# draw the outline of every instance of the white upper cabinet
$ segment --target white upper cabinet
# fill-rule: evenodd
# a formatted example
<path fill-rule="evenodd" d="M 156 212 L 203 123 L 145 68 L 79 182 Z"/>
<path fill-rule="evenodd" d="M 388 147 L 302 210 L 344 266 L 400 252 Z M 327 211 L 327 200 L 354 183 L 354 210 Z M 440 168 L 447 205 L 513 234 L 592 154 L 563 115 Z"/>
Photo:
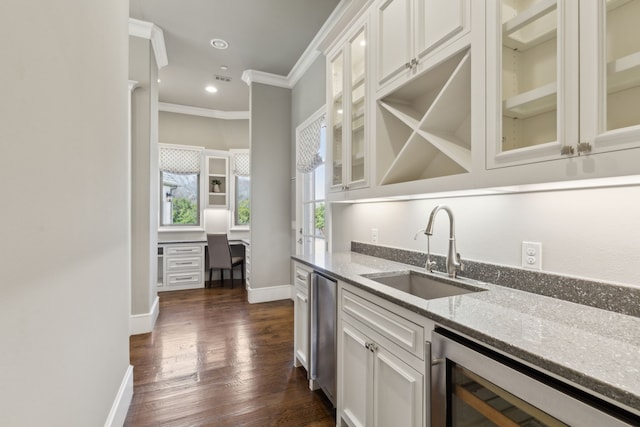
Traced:
<path fill-rule="evenodd" d="M 487 91 L 488 95 L 487 150 L 489 168 L 560 158 L 578 139 L 578 2 L 559 0 L 495 0 L 488 2 Z"/>
<path fill-rule="evenodd" d="M 364 22 L 354 31 L 328 55 L 327 68 L 328 103 L 329 111 L 328 117 L 327 136 L 330 142 L 328 155 L 330 167 L 329 185 L 330 191 L 343 191 L 368 186 L 368 149 L 369 117 L 367 112 L 370 107 L 368 92 L 368 35 L 367 26 Z"/>
<path fill-rule="evenodd" d="M 638 147 L 640 143 L 640 114 L 637 106 L 640 102 L 640 30 L 637 24 L 640 20 L 640 0 L 494 0 L 487 3 L 488 30 L 487 35 L 487 166 L 492 168 L 552 160 Z"/>
<path fill-rule="evenodd" d="M 422 71 L 422 60 L 431 53 L 453 41 L 469 31 L 469 0 L 381 0 L 376 5 L 376 17 L 377 51 L 376 68 L 378 88 L 404 81 Z"/>
<path fill-rule="evenodd" d="M 580 80 L 581 84 L 580 141 L 589 145 L 584 144 L 585 149 L 591 149 L 593 153 L 597 153 L 638 147 L 640 143 L 640 28 L 640 0 L 617 0 L 597 1 L 591 0 L 580 2 L 581 35 Z"/>

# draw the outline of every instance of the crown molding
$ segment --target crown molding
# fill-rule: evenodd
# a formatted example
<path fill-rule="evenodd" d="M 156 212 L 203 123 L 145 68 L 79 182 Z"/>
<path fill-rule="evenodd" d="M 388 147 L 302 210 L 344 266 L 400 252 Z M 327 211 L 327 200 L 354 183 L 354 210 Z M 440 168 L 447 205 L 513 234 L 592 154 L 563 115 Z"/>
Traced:
<path fill-rule="evenodd" d="M 282 76 L 263 72 L 255 70 L 245 70 L 242 75 L 242 79 L 248 86 L 253 82 L 291 89 L 295 86 L 313 63 L 327 47 L 329 41 L 333 41 L 346 27 L 356 17 L 360 16 L 366 9 L 373 0 L 341 0 L 302 54 L 287 76 Z"/>
<path fill-rule="evenodd" d="M 159 102 L 158 107 L 159 111 L 183 114 L 204 117 L 228 120 L 234 120 L 249 119 L 250 117 L 249 111 L 226 111 L 214 110 L 202 108 L 169 103 Z"/>
<path fill-rule="evenodd" d="M 158 69 L 162 68 L 168 64 L 168 59 L 164 40 L 163 31 L 161 28 L 152 23 L 131 18 L 129 18 L 129 35 L 147 39 L 151 41 Z"/>
<path fill-rule="evenodd" d="M 313 39 L 298 60 L 289 73 L 287 79 L 290 87 L 294 87 L 321 53 L 320 46 L 322 40 L 324 40 L 342 18 L 348 8 L 353 2 L 352 0 L 341 0 L 329 17 L 327 19 Z"/>
<path fill-rule="evenodd" d="M 374 0 L 349 0 L 348 4 L 343 9 L 341 14 L 335 18 L 332 27 L 325 32 L 324 37 L 319 40 L 318 45 L 318 50 L 325 52 L 331 48 L 334 43 L 341 38 L 348 29 L 351 28 L 352 24 L 357 20 L 369 9 Z"/>
<path fill-rule="evenodd" d="M 259 83 L 279 87 L 290 89 L 291 87 L 287 78 L 283 76 L 264 72 L 255 70 L 245 70 L 242 75 L 241 79 L 249 86 L 253 83 Z"/>

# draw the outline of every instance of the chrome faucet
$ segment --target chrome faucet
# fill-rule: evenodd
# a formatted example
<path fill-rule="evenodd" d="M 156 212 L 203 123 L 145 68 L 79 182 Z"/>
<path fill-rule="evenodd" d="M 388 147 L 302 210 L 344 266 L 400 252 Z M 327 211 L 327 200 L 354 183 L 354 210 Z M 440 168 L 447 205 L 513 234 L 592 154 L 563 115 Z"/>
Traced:
<path fill-rule="evenodd" d="M 427 253 L 425 265 L 425 271 L 430 272 L 432 272 L 436 264 L 436 262 L 430 260 L 430 237 L 431 236 L 427 235 Z M 418 234 L 419 236 L 422 232 L 426 235 L 425 231 L 427 230 L 425 229 L 419 229 L 414 236 L 414 240 L 417 240 Z"/>
<path fill-rule="evenodd" d="M 449 207 L 444 205 L 437 205 L 430 214 L 428 223 L 424 232 L 428 237 L 433 235 L 433 226 L 435 217 L 440 210 L 444 210 L 448 214 L 450 223 L 449 243 L 448 252 L 446 260 L 446 271 L 449 277 L 455 278 L 458 270 L 464 268 L 460 260 L 460 255 L 456 252 L 455 239 L 455 222 L 453 213 Z M 428 249 L 427 258 L 427 270 L 431 266 L 429 250 Z"/>

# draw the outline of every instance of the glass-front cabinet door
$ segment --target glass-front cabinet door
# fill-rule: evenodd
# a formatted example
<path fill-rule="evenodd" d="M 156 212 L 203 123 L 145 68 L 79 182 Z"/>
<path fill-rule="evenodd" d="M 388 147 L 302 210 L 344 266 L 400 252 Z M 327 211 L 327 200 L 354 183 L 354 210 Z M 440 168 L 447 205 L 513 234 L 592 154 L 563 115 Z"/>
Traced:
<path fill-rule="evenodd" d="M 585 150 L 601 152 L 640 147 L 640 66 L 640 0 L 585 0 L 580 3 L 581 27 L 581 107 L 581 141 Z"/>
<path fill-rule="evenodd" d="M 364 181 L 365 175 L 365 141 L 366 89 L 365 91 L 366 37 L 365 31 L 363 28 L 350 42 L 350 76 L 351 106 L 350 110 L 351 122 L 350 155 L 350 175 L 348 181 L 350 187 L 356 183 Z"/>
<path fill-rule="evenodd" d="M 367 111 L 369 107 L 367 73 L 367 37 L 366 26 L 361 26 L 340 44 L 328 57 L 328 88 L 330 111 L 331 150 L 329 154 L 331 161 L 331 174 L 329 178 L 329 188 L 333 191 L 343 191 L 366 186 L 368 170 L 367 160 L 368 116 Z"/>
<path fill-rule="evenodd" d="M 331 188 L 341 188 L 344 186 L 343 161 L 343 146 L 344 102 L 343 90 L 344 74 L 344 55 L 342 50 L 330 61 L 330 74 L 331 113 L 330 111 L 332 136 L 331 137 L 331 179 L 330 184 Z"/>
<path fill-rule="evenodd" d="M 488 73 L 488 93 L 501 94 L 488 105 L 489 136 L 488 141 L 488 164 L 489 168 L 560 158 L 564 147 L 573 144 L 577 140 L 578 108 L 578 55 L 577 51 L 578 27 L 578 4 L 571 0 L 496 0 L 488 3 L 489 25 L 498 31 L 488 31 L 488 66 L 496 68 Z"/>

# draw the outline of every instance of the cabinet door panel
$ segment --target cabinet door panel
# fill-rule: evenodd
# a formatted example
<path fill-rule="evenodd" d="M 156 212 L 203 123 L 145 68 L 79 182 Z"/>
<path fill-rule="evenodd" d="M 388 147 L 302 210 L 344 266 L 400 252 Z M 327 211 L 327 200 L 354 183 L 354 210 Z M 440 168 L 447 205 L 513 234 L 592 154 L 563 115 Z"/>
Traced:
<path fill-rule="evenodd" d="M 344 95 L 343 91 L 344 85 L 344 55 L 341 50 L 331 61 L 330 66 L 330 76 L 329 83 L 331 86 L 330 92 L 331 96 L 331 125 L 332 123 L 331 136 L 330 155 L 332 160 L 330 184 L 331 187 L 340 187 L 344 184 L 343 163 L 343 145 L 344 106 Z"/>
<path fill-rule="evenodd" d="M 537 0 L 529 2 L 515 2 L 508 0 L 498 0 L 487 3 L 488 30 L 487 35 L 488 80 L 487 87 L 488 99 L 492 98 L 487 110 L 488 133 L 487 142 L 488 168 L 495 168 L 544 161 L 562 159 L 567 152 L 563 147 L 575 144 L 578 139 L 578 49 L 578 11 L 577 2 L 562 0 Z"/>
<path fill-rule="evenodd" d="M 308 351 L 308 330 L 308 299 L 306 294 L 297 289 L 294 304 L 295 317 L 294 322 L 295 336 L 295 357 L 305 369 L 308 369 L 307 359 Z"/>
<path fill-rule="evenodd" d="M 370 352 L 365 346 L 367 342 L 366 337 L 360 332 L 347 323 L 342 322 L 342 349 L 340 353 L 341 361 L 341 376 L 342 386 L 339 395 L 341 402 L 342 416 L 350 426 L 363 427 L 367 425 L 367 402 L 369 398 L 368 390 L 370 385 L 367 380 L 371 377 Z"/>
<path fill-rule="evenodd" d="M 410 61 L 413 49 L 412 42 L 411 0 L 386 0 L 379 3 L 377 14 L 378 54 L 377 62 L 378 64 L 378 80 L 381 85 L 406 69 L 405 64 Z"/>
<path fill-rule="evenodd" d="M 608 1 L 583 1 L 580 6 L 581 28 L 594 29 L 580 33 L 580 42 L 586 49 L 581 49 L 580 62 L 581 69 L 580 76 L 581 87 L 580 124 L 581 142 L 589 142 L 592 146 L 592 152 L 597 153 L 640 147 L 640 110 L 636 107 L 640 102 L 640 27 L 636 24 L 640 18 L 640 0 L 620 1 Z"/>
<path fill-rule="evenodd" d="M 443 43 L 465 28 L 465 6 L 466 0 L 426 0 L 417 2 L 416 19 L 416 51 L 419 58 Z"/>
<path fill-rule="evenodd" d="M 366 50 L 366 45 L 367 35 L 364 28 L 350 41 L 350 86 L 351 94 L 350 98 L 351 104 L 350 112 L 351 116 L 351 132 L 349 150 L 349 154 L 350 162 L 348 183 L 350 188 L 355 183 L 364 181 L 365 177 L 365 136 L 367 124 L 366 109 L 367 104 L 366 95 L 366 67 L 367 63 Z"/>
<path fill-rule="evenodd" d="M 374 378 L 373 395 L 374 426 L 381 427 L 394 425 L 415 427 L 423 426 L 424 386 L 424 376 L 404 363 L 381 346 L 374 354 Z"/>

